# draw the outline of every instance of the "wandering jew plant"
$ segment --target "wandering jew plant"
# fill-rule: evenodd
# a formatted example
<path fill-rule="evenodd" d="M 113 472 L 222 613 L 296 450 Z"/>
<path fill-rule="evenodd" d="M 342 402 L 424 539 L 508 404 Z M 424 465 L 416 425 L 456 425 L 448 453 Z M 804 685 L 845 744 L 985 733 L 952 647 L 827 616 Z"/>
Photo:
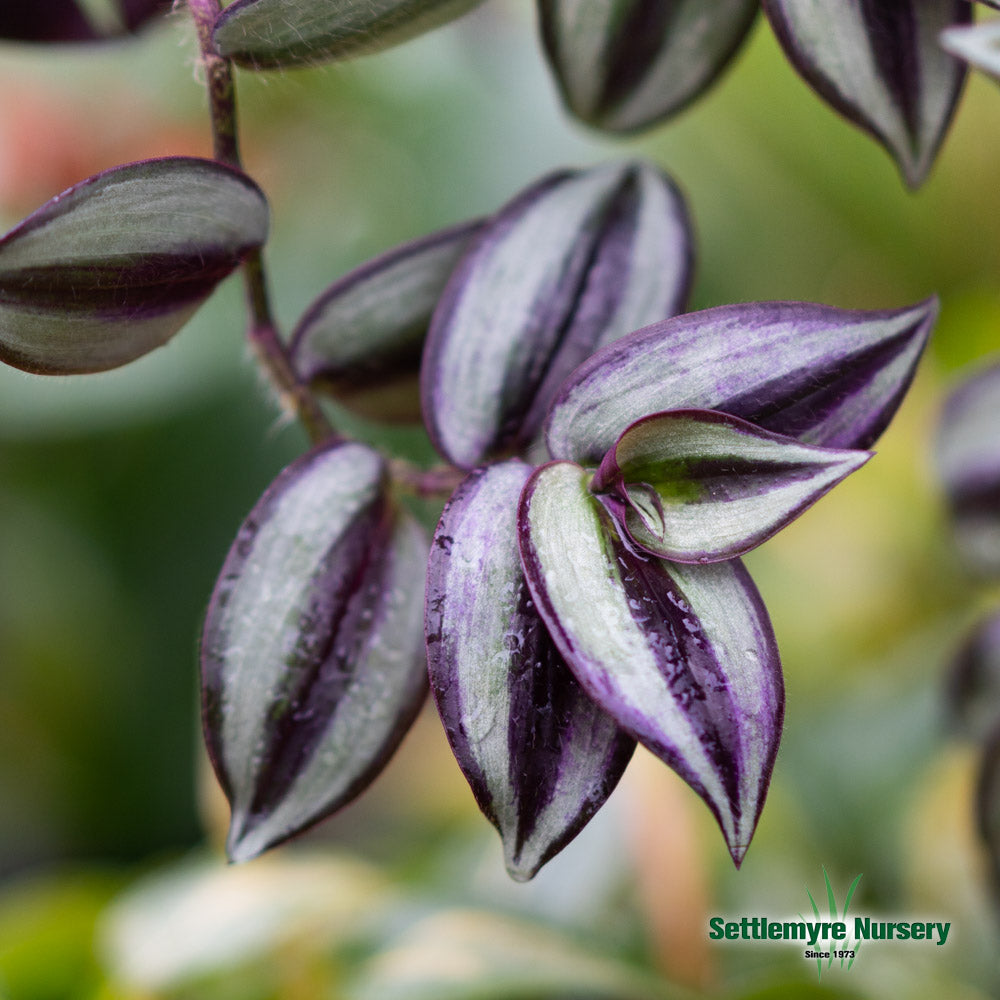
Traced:
<path fill-rule="evenodd" d="M 287 342 L 280 337 L 268 301 L 263 254 L 268 225 L 267 198 L 241 168 L 232 68 L 281 69 L 373 51 L 463 14 L 476 0 L 239 0 L 222 10 L 215 0 L 188 0 L 206 71 L 215 159 L 173 157 L 114 167 L 56 196 L 0 240 L 0 359 L 30 372 L 53 375 L 99 371 L 127 363 L 172 338 L 226 274 L 240 267 L 247 290 L 249 338 L 284 405 L 300 419 L 314 445 L 273 481 L 238 531 L 210 600 L 201 643 L 204 729 L 209 755 L 232 808 L 228 855 L 244 861 L 296 834 L 359 795 L 390 758 L 431 689 L 454 753 L 482 810 L 499 830 L 511 876 L 528 879 L 581 829 L 613 790 L 638 741 L 681 775 L 714 813 L 735 864 L 740 865 L 758 823 L 778 749 L 784 709 L 782 672 L 768 613 L 739 557 L 768 539 L 865 462 L 907 390 L 937 312 L 935 299 L 897 310 L 854 311 L 801 302 L 761 302 L 685 313 L 694 256 L 689 210 L 672 178 L 650 163 L 626 162 L 550 173 L 491 214 L 399 246 L 333 282 L 305 311 Z M 798 69 L 828 100 L 887 146 L 911 185 L 925 177 L 957 100 L 965 70 L 936 45 L 940 29 L 972 19 L 966 0 L 767 1 L 763 7 Z M 712 84 L 747 35 L 757 11 L 754 1 L 538 0 L 542 39 L 565 100 L 574 113 L 603 129 L 633 131 L 676 112 Z M 425 470 L 335 430 L 323 396 L 378 419 L 421 420 L 442 462 Z M 88 7 L 65 0 L 43 0 L 32 14 L 0 14 L 0 33 L 37 42 L 89 39 L 102 34 Z M 447 499 L 431 539 L 407 507 L 406 495 Z M 166 4 L 121 3 L 119 29 L 132 31 Z"/>
<path fill-rule="evenodd" d="M 1000 580 L 1000 434 L 1000 364 L 994 362 L 963 381 L 949 396 L 941 420 L 937 444 L 937 465 L 944 486 L 959 554 L 971 572 L 984 581 Z M 994 606 L 979 616 L 951 664 L 947 679 L 947 706 L 955 730 L 982 745 L 976 796 L 977 828 L 989 854 L 996 896 L 1000 900 L 1000 609 Z"/>

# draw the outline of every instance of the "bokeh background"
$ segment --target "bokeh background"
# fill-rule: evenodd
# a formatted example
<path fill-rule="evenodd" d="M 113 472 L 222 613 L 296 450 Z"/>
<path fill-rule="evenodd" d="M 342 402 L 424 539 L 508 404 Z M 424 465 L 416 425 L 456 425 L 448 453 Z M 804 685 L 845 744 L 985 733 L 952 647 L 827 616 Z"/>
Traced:
<path fill-rule="evenodd" d="M 900 307 L 938 292 L 942 314 L 914 387 L 873 461 L 748 560 L 771 612 L 786 670 L 788 722 L 768 802 L 743 870 L 735 872 L 708 811 L 666 769 L 641 754 L 592 826 L 528 886 L 507 881 L 496 835 L 476 810 L 430 706 L 388 770 L 358 802 L 292 847 L 240 868 L 227 867 L 218 848 L 227 814 L 203 760 L 197 718 L 196 636 L 214 577 L 237 526 L 265 485 L 307 442 L 273 407 L 243 344 L 240 286 L 231 278 L 172 344 L 115 373 L 51 380 L 0 370 L 0 999 L 189 1000 L 668 998 L 676 996 L 986 998 L 1000 991 L 996 913 L 971 820 L 976 751 L 949 733 L 941 706 L 942 675 L 968 624 L 1000 595 L 965 574 L 954 552 L 932 457 L 941 400 L 958 378 L 1000 348 L 1000 89 L 974 75 L 932 177 L 917 194 L 906 191 L 884 151 L 824 106 L 786 64 L 764 22 L 719 85 L 677 119 L 634 140 L 607 141 L 566 118 L 544 66 L 528 0 L 490 0 L 473 15 L 393 51 L 341 66 L 238 78 L 245 165 L 271 197 L 274 230 L 267 252 L 276 309 L 286 331 L 330 280 L 395 243 L 494 208 L 546 171 L 618 156 L 645 156 L 672 173 L 690 201 L 699 257 L 692 308 L 757 299 L 801 299 L 848 307 Z M 107 166 L 166 153 L 211 154 L 192 31 L 178 13 L 134 42 L 83 48 L 0 45 L 0 225 L 6 229 L 59 190 Z M 810 912 L 806 886 L 825 909 L 824 866 L 841 903 L 852 878 L 863 873 L 851 911 L 953 921 L 947 946 L 866 945 L 853 968 L 817 971 L 794 947 L 717 946 L 706 939 L 709 914 L 793 916 Z M 426 454 L 420 433 L 362 430 L 405 454 Z"/>

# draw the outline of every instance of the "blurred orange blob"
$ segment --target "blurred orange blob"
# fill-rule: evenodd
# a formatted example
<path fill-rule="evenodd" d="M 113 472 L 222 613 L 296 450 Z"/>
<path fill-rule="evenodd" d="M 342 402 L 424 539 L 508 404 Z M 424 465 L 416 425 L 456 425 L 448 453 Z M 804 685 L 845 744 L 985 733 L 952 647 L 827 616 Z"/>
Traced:
<path fill-rule="evenodd" d="M 212 156 L 207 125 L 165 120 L 162 108 L 148 106 L 131 93 L 116 99 L 100 94 L 99 114 L 95 116 L 95 96 L 41 88 L 34 84 L 13 82 L 0 90 L 0 213 L 18 216 L 28 213 L 68 187 L 104 169 L 137 160 L 170 155 Z"/>

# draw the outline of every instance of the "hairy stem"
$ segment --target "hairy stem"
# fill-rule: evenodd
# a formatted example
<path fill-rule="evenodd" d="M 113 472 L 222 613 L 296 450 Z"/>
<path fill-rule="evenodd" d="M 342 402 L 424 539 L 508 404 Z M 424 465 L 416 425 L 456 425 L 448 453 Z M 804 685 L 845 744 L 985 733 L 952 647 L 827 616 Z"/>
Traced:
<path fill-rule="evenodd" d="M 270 304 L 262 251 L 256 249 L 247 258 L 242 267 L 249 318 L 248 337 L 260 364 L 267 373 L 283 407 L 296 415 L 315 444 L 338 436 L 308 386 L 297 377 L 277 330 Z M 219 0 L 187 0 L 196 27 L 209 102 L 215 160 L 242 170 L 238 139 L 235 90 L 231 63 L 215 52 L 211 40 L 212 29 L 220 8 Z"/>

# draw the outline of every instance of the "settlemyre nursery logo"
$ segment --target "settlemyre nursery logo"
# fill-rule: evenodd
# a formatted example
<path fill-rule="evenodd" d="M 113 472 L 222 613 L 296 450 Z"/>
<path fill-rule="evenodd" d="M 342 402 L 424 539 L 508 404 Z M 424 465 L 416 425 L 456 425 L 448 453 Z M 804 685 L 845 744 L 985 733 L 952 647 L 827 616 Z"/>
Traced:
<path fill-rule="evenodd" d="M 806 891 L 813 913 L 812 919 L 800 914 L 798 919 L 775 919 L 764 916 L 741 916 L 734 918 L 712 916 L 709 920 L 709 939 L 716 940 L 773 943 L 793 943 L 803 948 L 803 958 L 816 960 L 818 977 L 821 981 L 824 968 L 829 969 L 837 962 L 840 968 L 851 969 L 864 943 L 871 941 L 915 942 L 943 946 L 948 941 L 952 922 L 921 919 L 883 919 L 867 915 L 847 915 L 862 875 L 858 873 L 848 889 L 842 910 L 838 909 L 835 892 L 824 866 L 823 871 L 828 903 L 829 916 L 825 918 L 807 886 Z"/>

